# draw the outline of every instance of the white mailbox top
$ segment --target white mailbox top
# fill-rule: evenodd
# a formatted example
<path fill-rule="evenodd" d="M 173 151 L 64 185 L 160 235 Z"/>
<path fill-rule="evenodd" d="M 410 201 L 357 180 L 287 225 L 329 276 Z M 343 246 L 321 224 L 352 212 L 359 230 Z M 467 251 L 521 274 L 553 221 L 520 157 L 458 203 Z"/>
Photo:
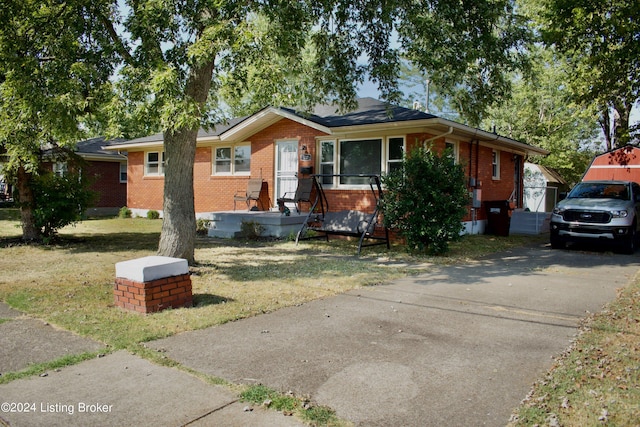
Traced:
<path fill-rule="evenodd" d="M 158 256 L 150 256 L 116 263 L 116 277 L 123 278 L 139 282 L 147 282 L 163 278 L 181 275 L 189 273 L 188 263 L 186 259 Z"/>

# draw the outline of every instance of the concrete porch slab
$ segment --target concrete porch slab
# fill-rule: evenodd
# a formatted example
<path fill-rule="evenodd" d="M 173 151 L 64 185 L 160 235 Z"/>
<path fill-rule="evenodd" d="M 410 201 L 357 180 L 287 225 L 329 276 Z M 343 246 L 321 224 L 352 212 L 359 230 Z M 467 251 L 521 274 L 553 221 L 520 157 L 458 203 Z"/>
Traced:
<path fill-rule="evenodd" d="M 228 238 L 238 237 L 240 234 L 242 223 L 254 222 L 263 226 L 264 230 L 261 236 L 268 237 L 282 238 L 298 232 L 307 215 L 306 212 L 299 213 L 291 212 L 290 216 L 284 215 L 278 211 L 224 211 L 211 213 L 209 217 L 211 222 L 207 236 L 213 237 Z"/>

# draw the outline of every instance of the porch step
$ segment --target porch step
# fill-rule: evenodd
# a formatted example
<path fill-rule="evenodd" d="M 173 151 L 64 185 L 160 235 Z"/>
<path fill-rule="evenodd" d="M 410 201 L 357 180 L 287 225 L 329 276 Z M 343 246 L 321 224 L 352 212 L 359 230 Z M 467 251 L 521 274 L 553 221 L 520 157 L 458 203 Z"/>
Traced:
<path fill-rule="evenodd" d="M 521 210 L 513 210 L 510 222 L 510 234 L 534 235 L 547 233 L 549 230 L 550 213 L 546 212 L 528 212 Z"/>

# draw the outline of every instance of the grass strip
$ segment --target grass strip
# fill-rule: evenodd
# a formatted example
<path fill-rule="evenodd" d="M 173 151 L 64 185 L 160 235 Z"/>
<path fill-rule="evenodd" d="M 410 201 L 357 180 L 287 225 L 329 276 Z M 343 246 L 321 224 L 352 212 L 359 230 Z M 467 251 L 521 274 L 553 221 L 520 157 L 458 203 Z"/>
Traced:
<path fill-rule="evenodd" d="M 624 426 L 637 425 L 640 415 L 640 275 L 633 282 L 619 291 L 617 299 L 606 306 L 604 310 L 586 319 L 577 337 L 569 348 L 555 360 L 554 366 L 542 379 L 538 380 L 512 417 L 510 426 L 556 425 L 561 426 Z"/>
<path fill-rule="evenodd" d="M 339 419 L 332 409 L 322 406 L 313 405 L 308 399 L 296 397 L 291 393 L 283 394 L 278 392 L 263 385 L 255 385 L 251 386 L 247 386 L 240 394 L 241 401 L 264 407 L 281 412 L 285 415 L 295 415 L 312 426 L 344 427 L 350 424 Z"/>
<path fill-rule="evenodd" d="M 37 375 L 41 375 L 45 374 L 49 371 L 60 369 L 69 366 L 75 365 L 87 360 L 93 359 L 104 355 L 106 350 L 99 352 L 89 352 L 73 355 L 67 355 L 51 361 L 31 365 L 22 371 L 2 373 L 0 376 L 0 384 L 5 384 L 17 380 Z"/>

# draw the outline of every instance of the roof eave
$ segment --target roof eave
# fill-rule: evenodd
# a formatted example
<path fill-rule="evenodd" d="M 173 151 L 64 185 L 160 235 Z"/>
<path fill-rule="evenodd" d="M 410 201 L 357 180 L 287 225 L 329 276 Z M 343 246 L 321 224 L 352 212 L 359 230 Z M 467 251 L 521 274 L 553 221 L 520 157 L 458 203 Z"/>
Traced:
<path fill-rule="evenodd" d="M 284 118 L 291 120 L 325 133 L 330 135 L 331 131 L 328 127 L 319 124 L 303 117 L 289 112 L 279 108 L 271 107 L 267 107 L 239 123 L 235 126 L 223 132 L 220 136 L 220 141 L 240 141 L 247 137 L 256 133 L 276 123 Z"/>
<path fill-rule="evenodd" d="M 453 128 L 453 134 L 459 136 L 464 136 L 473 140 L 476 139 L 482 143 L 493 143 L 501 148 L 506 148 L 516 152 L 532 155 L 549 155 L 549 151 L 541 148 L 532 146 L 503 136 L 468 126 L 463 124 L 438 117 L 433 118 L 392 122 L 334 127 L 330 129 L 332 135 L 361 133 L 395 129 L 401 131 L 428 132 L 433 132 L 436 127 L 441 126 L 444 133 L 448 128 Z"/>

